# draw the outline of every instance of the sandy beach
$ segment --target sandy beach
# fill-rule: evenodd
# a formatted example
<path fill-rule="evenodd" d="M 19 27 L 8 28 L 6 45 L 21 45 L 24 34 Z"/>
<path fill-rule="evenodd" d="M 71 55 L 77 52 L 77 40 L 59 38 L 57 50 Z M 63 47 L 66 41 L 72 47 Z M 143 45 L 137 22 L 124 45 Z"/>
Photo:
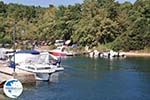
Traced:
<path fill-rule="evenodd" d="M 127 56 L 134 56 L 137 57 L 135 56 L 140 57 L 150 57 L 150 53 L 146 53 L 134 52 L 125 52 L 123 53 Z"/>

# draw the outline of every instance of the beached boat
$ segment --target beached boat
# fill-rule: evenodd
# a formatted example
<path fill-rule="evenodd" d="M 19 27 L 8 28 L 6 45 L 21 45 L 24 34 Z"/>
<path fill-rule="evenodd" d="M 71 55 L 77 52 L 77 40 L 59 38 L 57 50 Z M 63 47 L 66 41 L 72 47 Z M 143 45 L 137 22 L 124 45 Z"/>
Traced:
<path fill-rule="evenodd" d="M 58 47 L 55 49 L 50 51 L 49 53 L 55 56 L 73 56 L 74 54 L 74 53 L 66 49 L 68 48 L 65 46 L 60 46 L 62 47 Z"/>
<path fill-rule="evenodd" d="M 108 58 L 112 58 L 119 57 L 120 58 L 121 57 L 125 57 L 125 54 L 124 53 L 116 52 L 112 50 L 108 51 L 110 52 L 104 52 L 100 54 L 100 57 Z"/>
<path fill-rule="evenodd" d="M 93 50 L 95 51 L 89 52 L 89 57 L 94 58 L 92 57 L 97 58 L 98 58 L 100 54 L 97 50 Z"/>

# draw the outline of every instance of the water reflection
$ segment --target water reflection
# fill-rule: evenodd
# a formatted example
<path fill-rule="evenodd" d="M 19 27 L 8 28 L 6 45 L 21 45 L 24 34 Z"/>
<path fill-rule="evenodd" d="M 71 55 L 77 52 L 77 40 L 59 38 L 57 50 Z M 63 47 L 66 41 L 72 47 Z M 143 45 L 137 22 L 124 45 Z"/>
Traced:
<path fill-rule="evenodd" d="M 57 72 L 50 75 L 50 82 L 57 83 L 59 82 L 60 75 L 64 74 L 62 73 L 64 72 Z"/>
<path fill-rule="evenodd" d="M 125 60 L 123 59 L 112 59 L 98 58 L 97 59 L 85 57 L 77 57 L 79 58 L 68 59 L 67 62 L 68 66 L 69 66 L 73 67 L 78 68 L 85 71 L 96 71 L 100 72 L 112 70 L 116 70 L 119 69 L 119 65 L 120 61 Z M 64 64 L 66 65 L 66 63 L 64 60 Z"/>

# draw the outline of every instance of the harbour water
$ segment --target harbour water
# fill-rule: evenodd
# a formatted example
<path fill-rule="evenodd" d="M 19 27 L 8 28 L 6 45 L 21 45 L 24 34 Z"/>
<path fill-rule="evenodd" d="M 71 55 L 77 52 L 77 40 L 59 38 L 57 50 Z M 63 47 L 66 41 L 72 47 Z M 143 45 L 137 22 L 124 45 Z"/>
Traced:
<path fill-rule="evenodd" d="M 150 100 L 150 58 L 141 58 L 143 57 L 135 58 L 137 57 L 132 58 L 118 59 L 113 59 L 113 60 L 101 58 L 96 59 L 80 56 L 82 57 L 77 57 L 67 58 L 62 60 L 62 64 L 64 65 L 65 69 L 63 72 L 58 72 L 51 75 L 50 82 L 37 82 L 34 84 L 30 84 L 24 85 L 24 90 L 22 94 L 17 100 Z M 3 95 L 3 99 L 6 100 L 12 100 L 10 99 Z"/>

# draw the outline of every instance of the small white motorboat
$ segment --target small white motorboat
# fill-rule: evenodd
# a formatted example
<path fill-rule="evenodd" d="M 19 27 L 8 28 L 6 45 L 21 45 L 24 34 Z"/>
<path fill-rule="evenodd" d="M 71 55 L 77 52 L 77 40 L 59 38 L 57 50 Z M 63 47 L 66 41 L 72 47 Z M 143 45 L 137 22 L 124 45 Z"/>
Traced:
<path fill-rule="evenodd" d="M 64 68 L 60 66 L 60 61 L 57 60 L 59 59 L 55 59 L 47 52 L 39 52 L 34 50 L 30 51 L 32 50 L 22 50 L 24 51 L 19 51 L 16 53 L 15 54 L 15 62 L 16 68 L 26 71 L 30 72 L 35 73 L 35 78 L 38 80 L 49 80 L 49 78 L 50 74 L 55 72 L 58 71 L 64 70 Z M 13 56 L 12 59 L 11 64 L 10 64 L 13 69 L 14 65 Z"/>
<path fill-rule="evenodd" d="M 57 70 L 54 69 L 55 65 L 43 64 L 31 62 L 29 61 L 30 62 L 23 63 L 16 65 L 16 68 L 26 71 L 30 72 L 35 73 L 35 76 L 36 80 L 47 81 L 49 80 L 50 74 L 55 72 Z"/>

